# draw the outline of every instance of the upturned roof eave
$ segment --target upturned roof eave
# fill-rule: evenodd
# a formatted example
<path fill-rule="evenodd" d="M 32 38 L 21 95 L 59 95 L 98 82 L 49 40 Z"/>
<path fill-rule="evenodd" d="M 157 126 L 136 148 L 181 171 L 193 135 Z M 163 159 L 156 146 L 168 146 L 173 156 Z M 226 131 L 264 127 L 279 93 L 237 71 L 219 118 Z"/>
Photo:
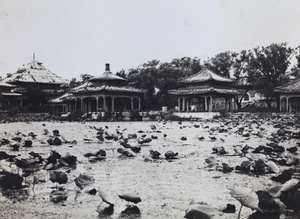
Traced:
<path fill-rule="evenodd" d="M 75 94 L 91 93 L 104 92 L 104 91 L 109 92 L 119 92 L 136 93 L 141 93 L 139 94 L 145 93 L 145 90 L 133 88 L 134 87 L 123 87 L 111 86 L 103 85 L 105 86 L 97 87 L 82 87 L 81 89 L 70 91 Z"/>
<path fill-rule="evenodd" d="M 211 80 L 220 82 L 231 83 L 235 80 L 234 79 L 225 77 L 214 72 L 207 68 L 204 68 L 199 72 L 195 74 L 189 76 L 185 78 L 179 79 L 179 82 L 182 83 L 187 84 L 191 83 L 195 83 L 211 81 Z M 204 78 L 202 79 L 201 80 L 201 75 Z M 198 78 L 196 77 L 200 77 L 200 79 Z"/>
<path fill-rule="evenodd" d="M 214 93 L 232 95 L 237 95 L 242 94 L 246 91 L 238 89 L 231 88 L 233 89 L 215 88 L 212 87 L 208 88 L 185 88 L 169 90 L 168 93 L 174 95 L 191 95 L 208 94 L 212 94 Z"/>

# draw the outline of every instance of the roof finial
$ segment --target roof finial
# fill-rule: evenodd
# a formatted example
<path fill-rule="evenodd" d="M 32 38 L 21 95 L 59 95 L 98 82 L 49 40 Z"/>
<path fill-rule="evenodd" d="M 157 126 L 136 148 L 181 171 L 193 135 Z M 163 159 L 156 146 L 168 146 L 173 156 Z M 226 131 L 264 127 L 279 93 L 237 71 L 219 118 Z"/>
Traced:
<path fill-rule="evenodd" d="M 33 53 L 33 60 L 35 60 L 35 53 Z"/>
<path fill-rule="evenodd" d="M 105 71 L 110 71 L 110 64 L 108 63 L 104 64 L 106 65 Z"/>

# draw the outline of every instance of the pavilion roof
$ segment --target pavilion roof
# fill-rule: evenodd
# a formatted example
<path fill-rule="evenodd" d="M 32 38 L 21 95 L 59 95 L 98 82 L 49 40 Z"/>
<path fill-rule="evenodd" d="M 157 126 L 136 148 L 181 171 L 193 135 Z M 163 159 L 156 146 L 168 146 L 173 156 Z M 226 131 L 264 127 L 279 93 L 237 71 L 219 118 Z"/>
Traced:
<path fill-rule="evenodd" d="M 54 84 L 60 84 L 69 83 L 69 81 L 55 74 L 49 70 L 44 67 L 41 62 L 38 62 L 37 60 L 33 60 L 23 67 L 18 69 L 17 72 L 13 73 L 11 76 L 5 78 L 3 81 L 7 83 L 21 82 L 28 83 L 33 83 Z"/>
<path fill-rule="evenodd" d="M 282 93 L 300 93 L 300 79 L 296 79 L 298 80 L 295 80 L 291 82 L 286 85 L 277 87 L 273 90 L 275 90 L 275 92 Z"/>
<path fill-rule="evenodd" d="M 184 83 L 193 83 L 202 82 L 206 82 L 211 80 L 221 82 L 229 82 L 227 83 L 233 82 L 233 79 L 223 76 L 217 74 L 211 70 L 207 68 L 204 68 L 199 72 L 186 78 L 179 80 L 179 82 Z"/>
<path fill-rule="evenodd" d="M 94 83 L 93 83 L 89 81 L 87 82 L 74 88 L 69 92 L 76 93 L 83 93 L 96 92 L 105 91 L 118 92 L 137 93 L 144 93 L 144 90 L 139 89 L 131 87 L 132 86 L 112 86 L 106 85 L 98 86 L 94 86 Z"/>
<path fill-rule="evenodd" d="M 1 95 L 4 96 L 22 96 L 22 94 L 13 92 L 2 92 Z"/>
<path fill-rule="evenodd" d="M 17 86 L 13 85 L 12 85 L 2 81 L 0 81 L 0 87 L 9 87 L 12 88 Z"/>
<path fill-rule="evenodd" d="M 107 62 L 105 70 L 102 74 L 102 75 L 95 77 L 92 78 L 88 81 L 125 81 L 127 80 L 114 74 L 110 71 L 110 66 Z"/>
<path fill-rule="evenodd" d="M 62 103 L 67 100 L 70 100 L 75 99 L 75 98 L 72 93 L 68 93 L 68 92 L 58 97 L 54 98 L 50 100 L 49 99 L 49 103 Z"/>
<path fill-rule="evenodd" d="M 169 93 L 175 95 L 190 95 L 205 94 L 209 94 L 214 93 L 223 94 L 236 95 L 241 94 L 245 91 L 233 88 L 227 88 L 209 87 L 194 87 L 192 88 L 181 88 L 177 89 L 169 90 Z"/>

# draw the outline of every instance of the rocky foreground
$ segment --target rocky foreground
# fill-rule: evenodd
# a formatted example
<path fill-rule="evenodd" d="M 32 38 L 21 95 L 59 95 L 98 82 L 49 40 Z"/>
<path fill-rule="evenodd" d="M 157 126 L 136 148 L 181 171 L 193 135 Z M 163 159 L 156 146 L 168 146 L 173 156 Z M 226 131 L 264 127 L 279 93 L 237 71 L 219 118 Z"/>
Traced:
<path fill-rule="evenodd" d="M 148 122 L 58 122 L 49 119 L 41 122 L 26 121 L 0 124 L 0 177 L 1 195 L 0 218 L 7 218 L 185 218 L 299 218 L 300 202 L 299 164 L 300 124 L 294 115 L 236 115 L 229 117 L 203 121 L 175 122 L 170 121 Z"/>

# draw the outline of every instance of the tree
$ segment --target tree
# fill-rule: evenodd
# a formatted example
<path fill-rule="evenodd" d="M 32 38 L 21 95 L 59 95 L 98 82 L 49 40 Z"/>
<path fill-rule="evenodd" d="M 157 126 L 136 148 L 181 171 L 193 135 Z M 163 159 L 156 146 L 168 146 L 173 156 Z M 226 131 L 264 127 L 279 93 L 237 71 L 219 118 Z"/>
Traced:
<path fill-rule="evenodd" d="M 88 74 L 82 74 L 80 75 L 81 79 L 81 82 L 84 83 L 86 82 L 93 77 L 92 75 Z"/>
<path fill-rule="evenodd" d="M 76 78 L 72 78 L 69 84 L 69 89 L 71 89 L 79 85 L 81 83 L 77 81 Z"/>
<path fill-rule="evenodd" d="M 248 66 L 250 55 L 250 51 L 248 51 L 244 50 L 239 53 L 236 53 L 234 62 L 232 66 L 232 70 L 233 74 L 235 80 L 233 85 L 236 87 L 240 87 L 240 88 L 244 89 L 244 93 L 240 96 L 241 95 L 235 95 L 235 102 L 238 107 L 238 108 L 240 111 L 242 106 L 241 103 L 244 97 L 250 89 L 251 87 L 247 79 L 248 71 Z"/>
<path fill-rule="evenodd" d="M 180 77 L 184 78 L 197 73 L 197 72 L 201 71 L 203 67 L 200 62 L 200 59 L 196 57 L 193 58 L 193 59 L 189 57 L 184 57 L 180 59 L 173 59 L 171 63 L 169 64 L 173 65 L 173 67 L 181 71 L 180 72 L 179 78 Z"/>
<path fill-rule="evenodd" d="M 173 99 L 169 97 L 168 90 L 178 88 L 179 86 L 178 79 L 180 78 L 181 74 L 181 73 L 180 69 L 171 64 L 166 62 L 161 64 L 158 70 L 156 85 L 158 92 L 157 92 L 155 97 L 159 106 L 169 106 L 169 103 L 173 101 Z"/>
<path fill-rule="evenodd" d="M 297 77 L 295 78 L 300 78 L 300 46 L 296 48 L 295 47 L 294 52 L 296 61 L 296 65 L 295 63 L 294 65 L 291 69 L 290 71 L 292 76 Z"/>
<path fill-rule="evenodd" d="M 293 52 L 292 48 L 288 47 L 286 43 L 282 43 L 280 44 L 272 44 L 267 47 L 258 47 L 254 49 L 249 60 L 248 73 L 248 82 L 252 84 L 260 86 L 261 89 L 266 98 L 267 103 L 269 108 L 271 108 L 271 102 L 275 97 L 277 101 L 277 107 L 279 107 L 279 97 L 275 95 L 274 90 L 275 87 L 282 85 L 287 81 L 287 77 L 285 75 L 289 66 L 290 62 Z"/>
<path fill-rule="evenodd" d="M 128 75 L 128 79 L 129 85 L 137 88 L 144 89 L 146 90 L 145 99 L 145 105 L 147 109 L 153 109 L 158 106 L 157 105 L 154 98 L 156 85 L 157 83 L 157 74 L 158 70 L 159 62 L 158 60 L 153 60 L 146 63 L 145 63 L 139 67 L 134 69 L 129 69 Z"/>
<path fill-rule="evenodd" d="M 116 75 L 121 77 L 125 79 L 127 79 L 127 75 L 124 69 L 120 70 L 120 71 L 116 73 Z"/>
<path fill-rule="evenodd" d="M 230 72 L 233 65 L 238 54 L 234 52 L 226 51 L 227 52 L 222 52 L 218 54 L 214 57 L 208 60 L 208 62 L 206 63 L 211 70 L 218 74 L 228 77 L 230 76 Z"/>

